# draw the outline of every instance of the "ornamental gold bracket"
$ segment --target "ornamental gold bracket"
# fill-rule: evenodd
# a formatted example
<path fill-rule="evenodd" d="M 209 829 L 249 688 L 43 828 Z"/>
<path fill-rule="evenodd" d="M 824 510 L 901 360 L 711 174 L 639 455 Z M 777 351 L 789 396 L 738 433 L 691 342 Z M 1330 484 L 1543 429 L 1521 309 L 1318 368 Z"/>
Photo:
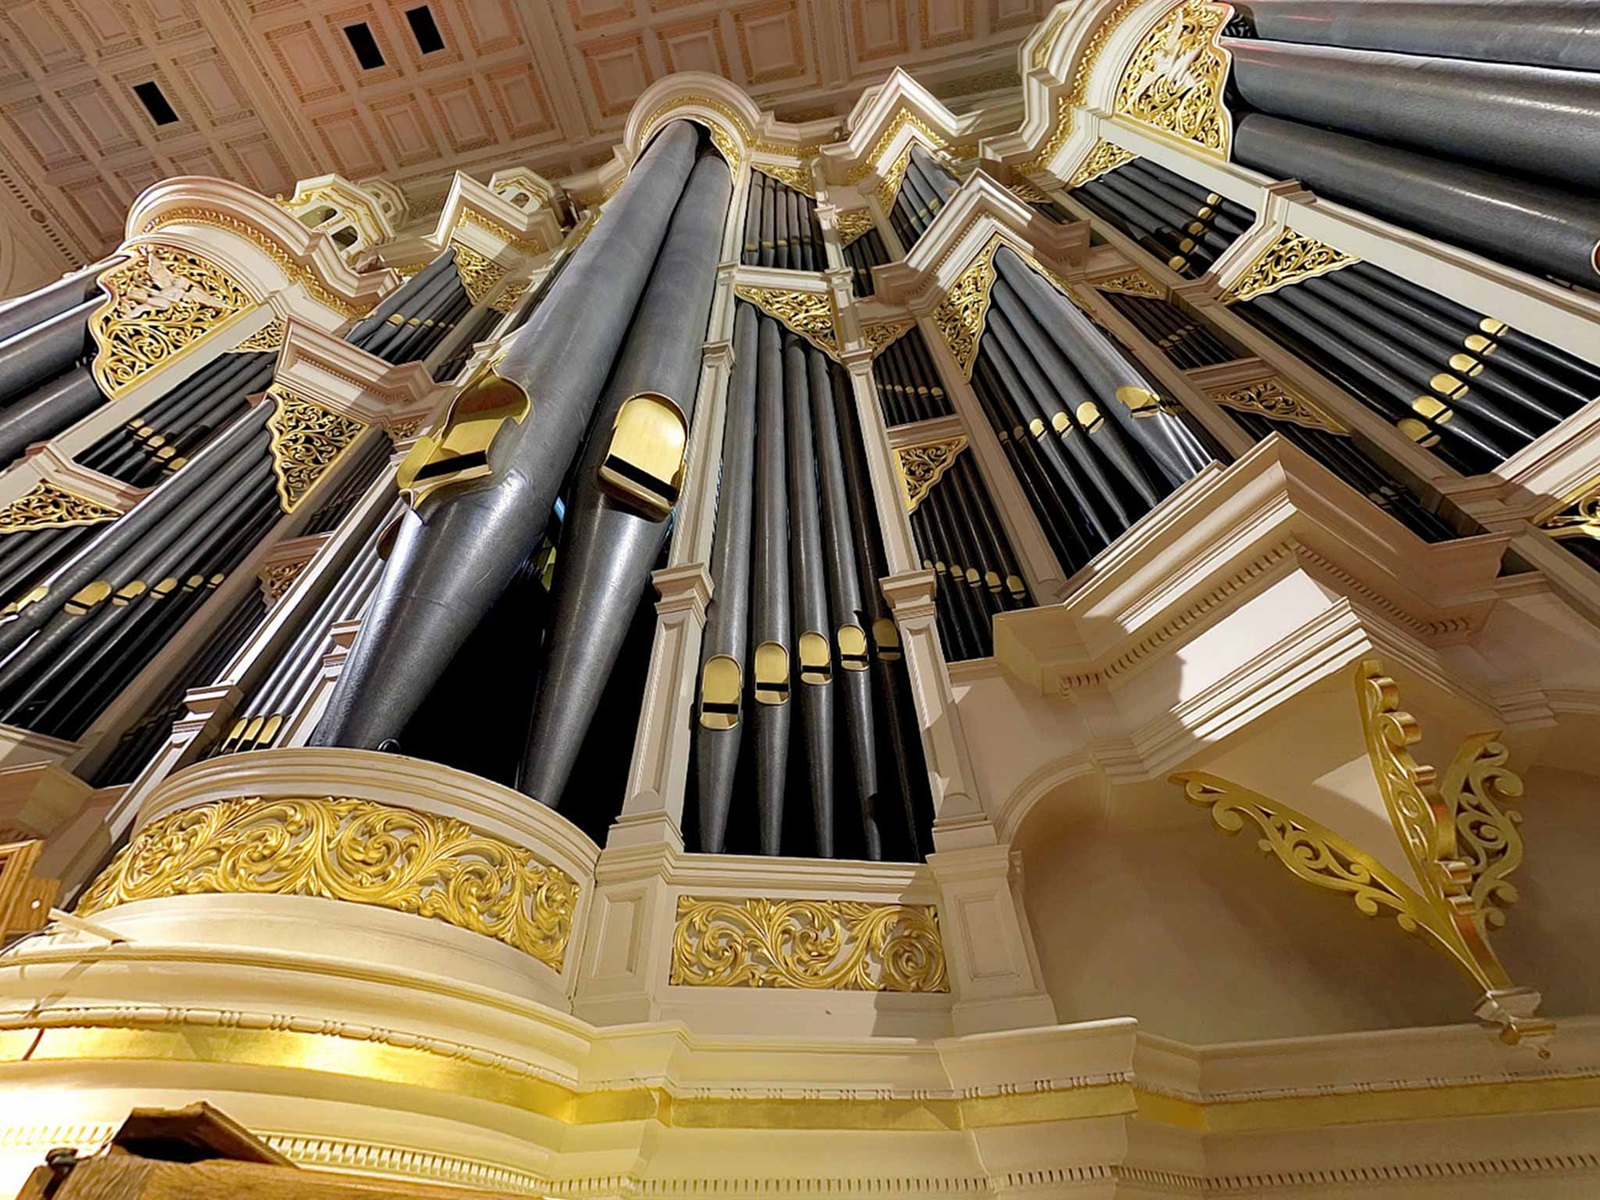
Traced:
<path fill-rule="evenodd" d="M 931 318 L 966 379 L 970 380 L 973 366 L 984 329 L 996 272 L 993 262 L 994 255 L 1003 243 L 998 234 L 993 236 L 956 279 L 931 314 Z"/>
<path fill-rule="evenodd" d="M 98 524 L 115 520 L 123 515 L 122 511 L 49 482 L 41 482 L 28 492 L 0 509 L 0 535 L 47 527 L 57 528 Z"/>
<path fill-rule="evenodd" d="M 1208 397 L 1220 406 L 1258 414 L 1274 421 L 1291 423 L 1307 428 L 1319 429 L 1346 437 L 1350 430 L 1279 376 L 1272 377 L 1238 385 L 1207 390 Z"/>
<path fill-rule="evenodd" d="M 1133 152 L 1101 138 L 1087 153 L 1070 175 L 1064 185 L 1066 190 L 1071 191 L 1134 160 L 1137 156 Z"/>
<path fill-rule="evenodd" d="M 1600 476 L 1564 498 L 1558 506 L 1541 517 L 1536 524 L 1552 538 L 1558 540 L 1585 538 L 1600 540 Z"/>
<path fill-rule="evenodd" d="M 1361 662 L 1354 683 L 1368 757 L 1392 827 L 1415 874 L 1415 887 L 1349 840 L 1295 809 L 1208 772 L 1192 771 L 1172 775 L 1191 801 L 1209 809 L 1217 826 L 1229 834 L 1241 831 L 1247 820 L 1260 830 L 1259 849 L 1274 854 L 1296 876 L 1318 887 L 1347 894 L 1364 916 L 1388 910 L 1405 932 L 1425 934 L 1485 992 L 1475 1014 L 1487 1024 L 1497 1025 L 1506 1044 L 1530 1043 L 1544 1057 L 1555 1025 L 1536 1015 L 1540 993 L 1514 984 L 1487 939 L 1488 931 L 1505 925 L 1505 910 L 1518 896 L 1507 877 L 1523 861 L 1520 815 L 1508 806 L 1522 795 L 1522 782 L 1506 765 L 1508 754 L 1497 733 L 1472 734 L 1461 742 L 1441 786 L 1433 767 L 1416 762 L 1409 750 L 1422 739 L 1417 719 L 1401 709 L 1398 687 L 1378 659 Z"/>
<path fill-rule="evenodd" d="M 271 455 L 282 511 L 292 513 L 325 475 L 335 467 L 368 426 L 364 422 L 329 409 L 281 383 L 274 383 L 267 391 L 275 406 L 268 423 Z"/>
<path fill-rule="evenodd" d="M 862 337 L 869 347 L 874 358 L 916 325 L 915 320 L 910 318 L 900 318 L 874 322 L 863 322 L 861 326 Z"/>
<path fill-rule="evenodd" d="M 846 247 L 875 227 L 875 221 L 869 208 L 860 208 L 839 212 L 835 218 L 839 234 L 841 247 Z"/>
<path fill-rule="evenodd" d="M 1121 76 L 1112 111 L 1189 143 L 1213 158 L 1229 159 L 1233 122 L 1224 102 L 1224 90 L 1232 56 L 1220 45 L 1219 36 L 1234 11 L 1230 5 L 1199 0 L 1184 0 L 1160 19 L 1136 48 Z"/>
<path fill-rule="evenodd" d="M 738 297 L 748 301 L 835 360 L 840 358 L 836 316 L 831 292 L 798 290 L 737 284 L 734 290 Z"/>
<path fill-rule="evenodd" d="M 968 440 L 964 434 L 932 441 L 897 447 L 893 450 L 895 467 L 907 513 L 914 512 L 931 489 L 954 463 L 959 455 L 968 445 Z"/>
<path fill-rule="evenodd" d="M 1273 292 L 1283 287 L 1357 263 L 1359 259 L 1318 240 L 1285 227 L 1276 238 L 1253 259 L 1221 294 L 1220 302 L 1229 305 Z"/>

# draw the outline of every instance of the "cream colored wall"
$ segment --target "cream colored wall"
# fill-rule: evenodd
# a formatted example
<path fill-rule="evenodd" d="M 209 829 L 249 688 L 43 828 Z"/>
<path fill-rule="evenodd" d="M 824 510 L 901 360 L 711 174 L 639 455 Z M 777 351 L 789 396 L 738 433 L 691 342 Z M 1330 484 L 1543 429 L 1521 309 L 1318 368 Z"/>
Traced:
<path fill-rule="evenodd" d="M 1389 917 L 1364 918 L 1349 900 L 1291 878 L 1276 858 L 1258 852 L 1248 831 L 1231 837 L 1214 827 L 1207 812 L 1186 805 L 1176 785 L 1152 784 L 1112 791 L 1105 806 L 1075 796 L 1072 784 L 1043 799 L 1019 830 L 1025 902 L 1047 987 L 1063 1023 L 1132 1015 L 1146 1032 L 1198 1045 L 1429 1025 L 1461 1024 L 1475 992 L 1471 982 L 1421 939 L 1405 935 Z M 1596 847 L 1600 847 L 1600 792 L 1592 776 L 1537 768 L 1528 773 L 1524 827 L 1529 855 L 1515 878 L 1523 894 L 1495 942 L 1514 978 L 1534 981 L 1545 997 L 1544 1011 L 1556 1018 L 1600 1009 L 1600 906 L 1595 905 Z M 1162 827 L 1148 823 L 1158 791 L 1170 792 L 1172 815 Z M 1107 818 L 1120 810 L 1141 812 L 1140 824 Z"/>

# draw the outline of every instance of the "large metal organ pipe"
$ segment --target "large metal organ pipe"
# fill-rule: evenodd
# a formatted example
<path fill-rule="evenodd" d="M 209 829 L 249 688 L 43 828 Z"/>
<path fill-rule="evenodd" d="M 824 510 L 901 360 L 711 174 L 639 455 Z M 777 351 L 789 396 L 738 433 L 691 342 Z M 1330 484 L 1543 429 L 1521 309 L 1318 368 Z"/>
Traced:
<path fill-rule="evenodd" d="M 656 136 L 552 290 L 491 369 L 458 397 L 443 431 L 419 442 L 402 475 L 418 506 L 404 515 L 381 582 L 315 738 L 321 744 L 375 747 L 397 737 L 452 657 L 539 541 L 568 465 L 572 462 L 696 158 L 700 135 L 693 124 L 676 120 Z"/>

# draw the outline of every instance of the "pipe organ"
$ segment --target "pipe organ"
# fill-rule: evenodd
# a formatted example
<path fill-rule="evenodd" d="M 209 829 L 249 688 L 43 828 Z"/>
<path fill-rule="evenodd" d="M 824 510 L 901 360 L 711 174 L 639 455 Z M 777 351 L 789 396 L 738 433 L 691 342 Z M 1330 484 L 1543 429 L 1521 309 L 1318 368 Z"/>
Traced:
<path fill-rule="evenodd" d="M 0 1150 L 99 1125 L 173 1061 L 173 1092 L 216 1086 L 274 1149 L 309 1164 L 552 1196 L 834 1193 L 1036 1196 L 1083 1184 L 1156 1197 L 1234 1192 L 1292 1176 L 1309 1196 L 1347 1166 L 1466 1143 L 1461 1113 L 1505 1131 L 1504 1160 L 1359 1167 L 1409 1197 L 1437 1177 L 1576 1176 L 1582 1155 L 1541 1159 L 1549 1116 L 1577 1127 L 1600 1046 L 1577 1020 L 1572 1057 L 1518 1066 L 1600 988 L 1557 939 L 1587 928 L 1562 897 L 1583 872 L 1559 849 L 1541 866 L 1533 836 L 1574 816 L 1600 709 L 1600 206 L 1600 23 L 1585 4 L 1319 0 L 1092 0 L 1057 5 L 1019 48 L 1020 103 L 954 106 L 899 69 L 842 117 L 788 122 L 725 80 L 690 72 L 649 85 L 603 164 L 555 181 L 510 162 L 486 181 L 457 173 L 436 212 L 413 216 L 399 185 L 322 175 L 275 202 L 228 181 L 185 176 L 142 194 L 116 252 L 0 309 L 0 828 L 0 927 L 60 883 L 49 928 L 0 952 L 0 1110 L 42 1079 L 41 1117 Z M 1206 826 L 1248 834 L 1285 880 L 1211 850 Z M 1506 927 L 1520 867 L 1541 921 Z M 1433 1027 L 1471 1013 L 1507 1046 Z M 1548 1008 L 1522 970 L 1556 976 Z M 1411 1088 L 1405 1112 L 1370 1099 Z"/>

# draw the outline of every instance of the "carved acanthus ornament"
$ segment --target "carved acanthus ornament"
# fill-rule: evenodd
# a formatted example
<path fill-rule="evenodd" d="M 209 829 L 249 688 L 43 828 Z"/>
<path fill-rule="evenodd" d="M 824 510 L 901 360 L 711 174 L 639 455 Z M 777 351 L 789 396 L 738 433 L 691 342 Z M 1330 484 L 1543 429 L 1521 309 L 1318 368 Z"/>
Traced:
<path fill-rule="evenodd" d="M 1222 294 L 1221 303 L 1230 304 L 1251 299 L 1305 279 L 1328 273 L 1360 261 L 1355 257 L 1286 227 L 1276 239 L 1255 258 Z"/>
<path fill-rule="evenodd" d="M 1247 819 L 1264 834 L 1257 844 L 1306 882 L 1350 895 L 1358 910 L 1369 917 L 1387 908 L 1404 931 L 1425 933 L 1486 992 L 1477 1015 L 1501 1028 L 1502 1041 L 1540 1044 L 1554 1032 L 1550 1022 L 1535 1016 L 1538 992 L 1515 986 L 1487 940 L 1487 930 L 1504 925 L 1504 908 L 1518 897 L 1507 877 L 1524 855 L 1518 815 L 1506 805 L 1522 795 L 1522 781 L 1505 766 L 1508 754 L 1497 733 L 1471 735 L 1462 742 L 1440 788 L 1433 767 L 1416 762 L 1409 750 L 1422 739 L 1417 720 L 1399 707 L 1398 687 L 1378 660 L 1366 660 L 1356 671 L 1357 701 L 1369 759 L 1392 826 L 1412 868 L 1415 884 L 1406 881 L 1348 839 L 1289 807 L 1205 771 L 1175 774 L 1191 801 L 1209 808 L 1218 827 L 1238 833 Z"/>
<path fill-rule="evenodd" d="M 147 374 L 173 360 L 237 318 L 256 303 L 251 294 L 219 265 L 189 250 L 158 244 L 131 246 L 128 259 L 102 273 L 100 283 L 110 296 L 91 316 L 89 327 L 97 348 L 93 365 L 94 377 L 107 397 L 113 399 L 125 393 Z"/>
<path fill-rule="evenodd" d="M 268 421 L 271 452 L 281 506 L 285 513 L 293 512 L 322 477 L 334 467 L 367 427 L 364 422 L 326 408 L 280 383 L 274 383 L 268 391 L 276 409 Z"/>
<path fill-rule="evenodd" d="M 232 352 L 241 353 L 266 352 L 275 352 L 281 347 L 284 335 L 284 327 L 281 321 L 275 318 L 264 327 L 232 347 Z"/>
<path fill-rule="evenodd" d="M 755 169 L 789 187 L 808 196 L 815 196 L 815 182 L 811 171 L 804 167 L 761 163 Z"/>
<path fill-rule="evenodd" d="M 83 895 L 76 909 L 83 916 L 137 900 L 210 893 L 307 896 L 364 904 L 434 919 L 503 942 L 560 971 L 580 888 L 572 876 L 523 849 L 452 818 L 356 799 L 329 797 L 241 797 L 204 804 L 159 818 L 140 831 Z"/>
<path fill-rule="evenodd" d="M 670 983 L 677 986 L 752 987 L 923 993 L 942 993 L 950 990 L 934 906 L 823 899 L 714 899 L 679 896 L 672 947 Z"/>
<path fill-rule="evenodd" d="M 835 325 L 835 314 L 831 293 L 804 291 L 739 284 L 734 287 L 736 295 L 754 304 L 764 312 L 832 357 L 838 359 L 838 337 Z"/>
<path fill-rule="evenodd" d="M 996 234 L 963 271 L 930 315 L 965 377 L 970 379 L 989 305 L 992 286 L 996 277 L 993 258 L 1002 241 Z"/>
<path fill-rule="evenodd" d="M 1222 95 L 1232 57 L 1217 42 L 1221 31 L 1233 12 L 1232 6 L 1200 0 L 1184 0 L 1155 26 L 1136 49 L 1118 84 L 1113 111 L 1187 141 L 1214 157 L 1228 159 L 1233 125 Z"/>
<path fill-rule="evenodd" d="M 870 209 L 863 208 L 838 212 L 836 221 L 842 246 L 847 246 L 873 228 L 875 223 Z"/>
<path fill-rule="evenodd" d="M 1580 538 L 1600 539 L 1600 479 L 1597 479 L 1564 501 L 1561 506 L 1538 521 L 1539 526 L 1557 540 Z"/>
<path fill-rule="evenodd" d="M 1099 291 L 1163 299 L 1165 292 L 1141 271 L 1135 269 L 1092 281 L 1092 286 Z"/>
<path fill-rule="evenodd" d="M 493 260 L 458 241 L 450 243 L 454 251 L 454 263 L 459 278 L 474 306 L 480 305 L 505 275 L 507 269 Z"/>
<path fill-rule="evenodd" d="M 1101 138 L 1070 176 L 1065 186 L 1069 191 L 1093 180 L 1137 158 L 1134 153 Z"/>
<path fill-rule="evenodd" d="M 892 319 L 883 321 L 862 323 L 861 329 L 863 337 L 875 357 L 896 340 L 916 325 L 913 319 Z"/>
<path fill-rule="evenodd" d="M 114 520 L 122 515 L 121 511 L 67 490 L 51 483 L 45 482 L 37 485 L 30 491 L 0 509 L 0 535 L 41 528 L 95 525 Z"/>
<path fill-rule="evenodd" d="M 926 495 L 952 465 L 961 451 L 967 447 L 968 440 L 964 435 L 894 448 L 894 460 L 907 513 L 914 512 Z"/>
<path fill-rule="evenodd" d="M 1319 429 L 1346 436 L 1349 431 L 1339 422 L 1280 378 L 1273 378 L 1207 392 L 1209 397 L 1219 405 L 1242 411 L 1257 413 L 1276 421 L 1283 421 L 1309 428 Z"/>
<path fill-rule="evenodd" d="M 269 605 L 273 604 L 284 595 L 308 564 L 310 559 L 301 559 L 295 561 L 271 563 L 264 565 L 261 570 L 261 586 L 263 597 Z"/>

